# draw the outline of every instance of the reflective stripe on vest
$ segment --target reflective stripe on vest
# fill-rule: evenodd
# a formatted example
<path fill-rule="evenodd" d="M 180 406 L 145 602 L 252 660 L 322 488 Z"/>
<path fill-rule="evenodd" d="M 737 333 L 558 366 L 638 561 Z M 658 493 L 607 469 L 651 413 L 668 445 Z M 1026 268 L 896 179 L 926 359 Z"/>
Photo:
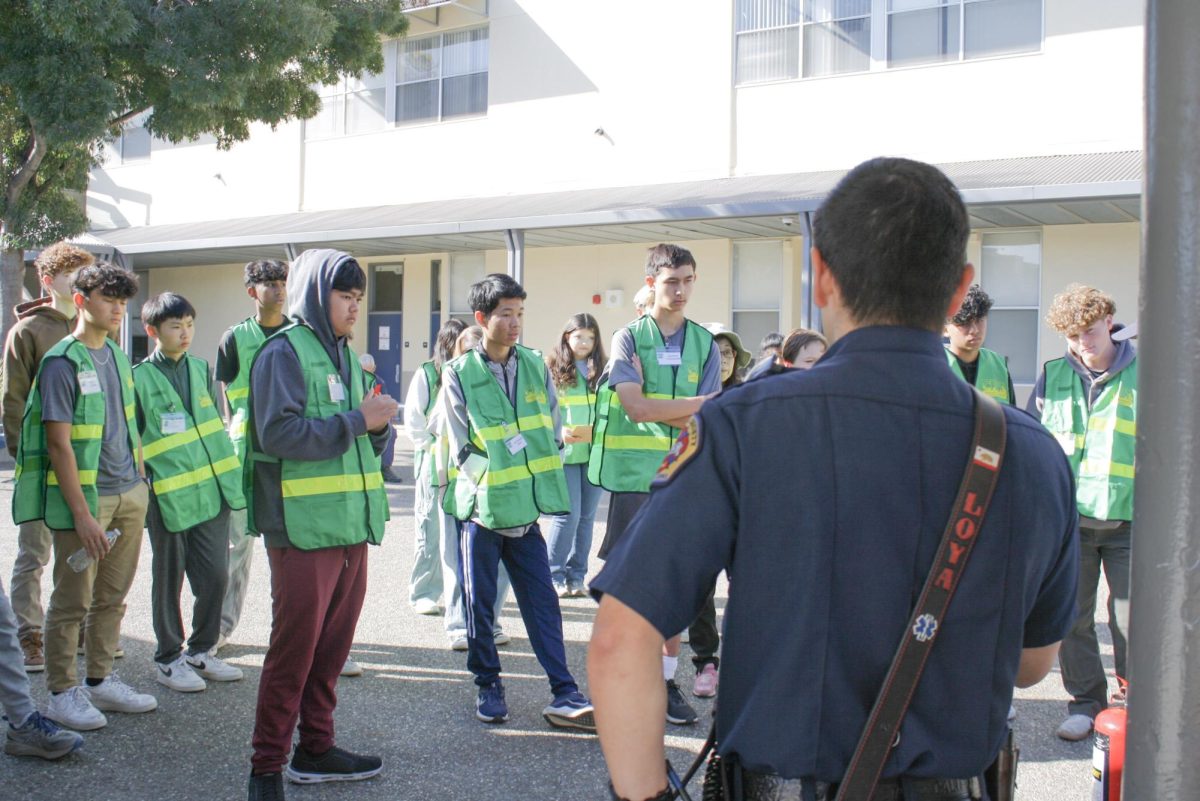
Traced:
<path fill-rule="evenodd" d="M 64 499 L 47 451 L 45 429 L 41 416 L 42 404 L 39 382 L 41 367 L 50 359 L 64 357 L 73 365 L 76 375 L 97 370 L 86 345 L 69 335 L 51 348 L 43 358 L 26 404 L 14 475 L 13 512 L 14 522 L 19 523 L 42 519 L 50 529 L 67 530 L 75 528 L 74 517 Z M 105 417 L 105 399 L 103 390 L 84 394 L 77 380 L 76 395 L 70 438 L 81 488 L 91 514 L 98 515 L 98 494 L 96 486 Z M 116 366 L 120 382 L 130 450 L 135 456 L 138 451 L 138 435 L 136 430 L 134 380 L 128 358 L 110 339 L 105 341 Z"/>
<path fill-rule="evenodd" d="M 1080 513 L 1100 520 L 1132 520 L 1135 465 L 1137 374 L 1136 360 L 1106 382 L 1089 410 L 1087 403 L 1087 392 L 1081 379 L 1066 358 L 1049 361 L 1045 367 L 1045 390 L 1041 421 L 1062 446 L 1076 475 L 1077 505 Z"/>
<path fill-rule="evenodd" d="M 589 482 L 614 492 L 647 492 L 651 481 L 677 436 L 678 430 L 664 423 L 634 423 L 624 410 L 615 391 L 606 385 L 598 390 L 588 473 Z M 713 337 L 707 330 L 691 321 L 686 320 L 680 367 L 658 365 L 656 352 L 665 346 L 665 341 L 654 319 L 647 314 L 628 326 L 643 370 L 643 396 L 653 399 L 695 398 L 707 361 L 711 355 Z"/>
<path fill-rule="evenodd" d="M 238 372 L 233 381 L 226 385 L 225 394 L 230 410 L 229 435 L 236 453 L 244 459 L 246 451 L 245 444 L 248 413 L 248 402 L 250 387 L 250 369 L 254 359 L 267 338 L 255 317 L 250 317 L 233 327 L 232 331 L 238 359 Z"/>
<path fill-rule="evenodd" d="M 231 509 L 245 509 L 240 472 L 241 464 L 207 389 L 208 364 L 197 357 L 186 355 L 191 411 L 159 368 L 150 362 L 142 362 L 133 371 L 137 397 L 144 418 L 143 451 L 163 525 L 169 532 L 181 532 L 214 518 L 221 512 L 222 502 Z M 162 415 L 183 414 L 184 431 L 163 434 Z"/>
<path fill-rule="evenodd" d="M 277 459 L 262 452 L 254 437 L 248 439 L 252 457 L 247 460 L 243 486 L 248 500 L 248 521 L 251 532 L 259 533 L 254 517 L 253 473 L 257 465 L 264 463 L 280 463 L 280 483 L 286 533 L 291 546 L 305 550 L 357 544 L 366 541 L 377 544 L 381 541 L 390 515 L 382 479 L 380 459 L 375 453 L 368 434 L 356 437 L 346 451 L 327 459 L 311 461 Z M 342 345 L 342 360 L 350 369 L 350 386 L 342 386 L 341 400 L 335 399 L 333 387 L 341 386 L 340 373 L 315 333 L 304 324 L 292 324 L 273 335 L 287 339 L 299 359 L 306 387 L 304 418 L 324 419 L 359 408 L 367 391 L 367 377 L 354 353 L 346 343 Z M 253 426 L 253 407 L 247 421 Z"/>
<path fill-rule="evenodd" d="M 583 426 L 593 425 L 595 416 L 595 395 L 588 386 L 587 380 L 577 368 L 574 386 L 560 390 L 558 398 L 564 427 Z M 564 444 L 563 457 L 564 464 L 582 464 L 588 462 L 591 450 L 590 443 Z"/>
<path fill-rule="evenodd" d="M 486 455 L 488 467 L 474 489 L 464 475 L 456 473 L 443 500 L 443 509 L 461 521 L 476 518 L 489 530 L 515 528 L 535 522 L 540 514 L 563 514 L 569 511 L 569 500 L 546 390 L 546 366 L 537 352 L 517 345 L 516 404 L 514 406 L 478 351 L 471 351 L 448 364 L 458 376 L 467 408 L 471 442 Z M 510 446 L 520 434 L 525 446 L 512 453 Z"/>
<path fill-rule="evenodd" d="M 985 394 L 1005 404 L 1010 403 L 1009 384 L 1009 372 L 1004 358 L 997 353 L 982 347 L 979 352 L 975 386 Z M 947 359 L 952 371 L 962 380 L 966 380 L 955 354 L 946 348 Z"/>

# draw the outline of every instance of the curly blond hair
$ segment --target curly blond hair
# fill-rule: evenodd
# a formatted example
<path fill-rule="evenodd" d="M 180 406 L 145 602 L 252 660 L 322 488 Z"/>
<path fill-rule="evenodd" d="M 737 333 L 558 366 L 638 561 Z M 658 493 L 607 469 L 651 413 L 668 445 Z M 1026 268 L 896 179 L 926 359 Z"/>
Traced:
<path fill-rule="evenodd" d="M 1080 284 L 1072 284 L 1054 297 L 1046 317 L 1046 322 L 1060 334 L 1067 335 L 1079 333 L 1085 330 L 1098 320 L 1106 316 L 1116 314 L 1116 304 L 1111 296 L 1097 289 Z"/>
<path fill-rule="evenodd" d="M 65 273 L 74 272 L 84 267 L 90 266 L 95 263 L 95 258 L 92 254 L 66 242 L 58 242 L 41 251 L 34 261 L 40 278 L 53 278 Z"/>

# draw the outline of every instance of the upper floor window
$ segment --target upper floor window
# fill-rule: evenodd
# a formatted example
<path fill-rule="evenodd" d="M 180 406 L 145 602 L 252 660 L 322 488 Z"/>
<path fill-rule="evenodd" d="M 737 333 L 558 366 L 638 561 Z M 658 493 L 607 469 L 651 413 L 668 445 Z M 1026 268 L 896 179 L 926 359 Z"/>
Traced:
<path fill-rule="evenodd" d="M 387 122 L 385 105 L 386 101 L 386 82 L 383 74 L 365 74 L 361 77 L 343 76 L 335 85 L 319 87 L 322 103 L 321 111 L 314 117 L 305 121 L 305 135 L 309 138 L 324 137 L 367 132 L 384 128 Z"/>
<path fill-rule="evenodd" d="M 486 113 L 488 97 L 488 28 L 476 28 L 401 41 L 397 63 L 395 119 L 397 123 L 435 121 L 454 117 Z"/>
<path fill-rule="evenodd" d="M 745 84 L 848 73 L 1038 51 L 1042 44 L 1043 0 L 735 0 L 735 83 Z"/>

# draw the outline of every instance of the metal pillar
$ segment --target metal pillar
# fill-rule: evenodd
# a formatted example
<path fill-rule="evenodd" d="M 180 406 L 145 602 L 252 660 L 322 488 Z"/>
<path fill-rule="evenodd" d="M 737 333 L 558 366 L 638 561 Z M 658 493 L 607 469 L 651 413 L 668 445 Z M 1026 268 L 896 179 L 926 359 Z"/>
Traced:
<path fill-rule="evenodd" d="M 804 231 L 803 240 L 802 266 L 803 270 L 802 285 L 802 303 L 801 326 L 818 332 L 822 331 L 820 308 L 813 303 L 813 265 L 811 255 L 813 244 L 812 212 L 807 211 L 802 214 Z"/>
<path fill-rule="evenodd" d="M 1200 443 L 1200 358 L 1200 145 L 1200 37 L 1200 4 L 1192 0 L 1148 0 L 1146 34 L 1147 149 L 1143 199 L 1143 252 L 1141 275 L 1138 425 L 1129 650 L 1129 724 L 1123 798 L 1179 801 L 1196 798 L 1200 787 Z"/>
<path fill-rule="evenodd" d="M 505 236 L 507 251 L 507 271 L 510 276 L 519 283 L 524 284 L 524 231 L 517 229 L 506 229 Z"/>

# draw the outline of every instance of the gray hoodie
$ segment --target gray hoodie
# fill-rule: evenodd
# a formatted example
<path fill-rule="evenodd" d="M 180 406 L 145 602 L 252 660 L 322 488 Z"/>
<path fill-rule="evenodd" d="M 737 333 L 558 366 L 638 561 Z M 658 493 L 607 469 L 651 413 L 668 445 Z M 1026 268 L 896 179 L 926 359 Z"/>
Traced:
<path fill-rule="evenodd" d="M 349 451 L 357 437 L 367 433 L 365 418 L 358 409 L 321 419 L 306 419 L 303 414 L 307 398 L 306 383 L 299 360 L 289 341 L 283 336 L 272 336 L 256 356 L 251 372 L 252 437 L 257 450 L 280 459 L 304 461 L 319 461 Z M 304 251 L 291 265 L 288 282 L 288 315 L 295 323 L 312 329 L 329 354 L 345 385 L 350 382 L 350 364 L 341 357 L 345 338 L 336 338 L 329 321 L 327 309 L 334 276 L 342 263 L 354 259 L 346 253 L 328 249 Z M 258 461 L 254 466 L 253 485 L 255 522 L 268 547 L 285 547 L 290 545 L 285 528 L 280 483 L 280 464 Z M 370 434 L 375 453 L 382 453 L 392 433 L 389 425 L 383 432 Z"/>

